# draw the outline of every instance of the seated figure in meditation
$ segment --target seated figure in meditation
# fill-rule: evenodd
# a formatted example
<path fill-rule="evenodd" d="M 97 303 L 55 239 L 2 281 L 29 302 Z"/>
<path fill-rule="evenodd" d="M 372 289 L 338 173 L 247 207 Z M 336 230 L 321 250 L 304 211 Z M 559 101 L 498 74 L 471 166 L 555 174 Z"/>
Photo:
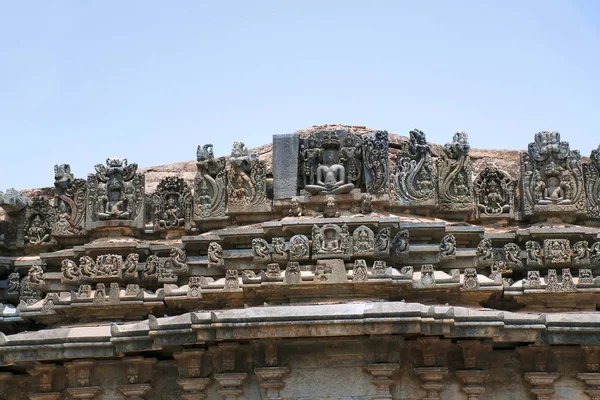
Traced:
<path fill-rule="evenodd" d="M 127 201 L 123 195 L 123 189 L 117 182 L 109 182 L 107 186 L 108 195 L 103 200 L 104 204 L 103 211 L 98 213 L 99 219 L 125 219 L 129 218 L 129 212 L 127 208 Z"/>
<path fill-rule="evenodd" d="M 547 178 L 544 187 L 542 194 L 542 199 L 538 201 L 538 204 L 550 204 L 554 203 L 563 204 L 567 204 L 571 202 L 570 199 L 566 198 L 564 189 L 558 177 L 550 176 L 552 177 Z"/>
<path fill-rule="evenodd" d="M 338 163 L 338 155 L 336 150 L 330 149 L 323 150 L 323 163 L 318 166 L 316 173 L 316 181 L 314 185 L 306 185 L 305 190 L 313 195 L 324 194 L 341 194 L 350 192 L 355 186 L 351 183 L 346 183 L 346 176 L 344 166 Z"/>

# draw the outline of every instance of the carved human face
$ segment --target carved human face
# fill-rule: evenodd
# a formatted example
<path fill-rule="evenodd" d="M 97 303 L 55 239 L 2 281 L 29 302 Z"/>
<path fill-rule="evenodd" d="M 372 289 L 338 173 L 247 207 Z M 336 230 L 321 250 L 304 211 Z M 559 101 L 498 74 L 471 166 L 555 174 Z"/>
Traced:
<path fill-rule="evenodd" d="M 167 199 L 167 206 L 170 208 L 172 208 L 176 206 L 177 202 L 176 197 L 174 196 L 169 196 Z"/>
<path fill-rule="evenodd" d="M 329 165 L 337 163 L 337 156 L 335 151 L 330 149 L 323 151 L 323 160 L 324 164 Z"/>

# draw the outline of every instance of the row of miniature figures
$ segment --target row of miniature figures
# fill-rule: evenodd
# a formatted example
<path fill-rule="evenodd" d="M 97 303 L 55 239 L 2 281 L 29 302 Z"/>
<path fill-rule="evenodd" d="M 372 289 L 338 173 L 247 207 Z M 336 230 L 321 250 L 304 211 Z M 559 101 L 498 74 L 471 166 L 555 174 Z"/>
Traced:
<path fill-rule="evenodd" d="M 303 210 L 322 209 L 324 217 L 334 217 L 352 201 L 363 200 L 358 212 L 372 212 L 371 201 L 386 209 L 408 208 L 419 214 L 422 210 L 450 218 L 502 219 L 545 218 L 556 217 L 569 220 L 600 218 L 600 153 L 594 150 L 588 163 L 582 163 L 579 153 L 570 149 L 557 132 L 539 132 L 521 157 L 519 183 L 506 172 L 492 166 L 485 167 L 473 180 L 467 136 L 464 132 L 456 133 L 435 164 L 423 132 L 412 130 L 409 141 L 396 145 L 395 160 L 389 167 L 390 144 L 385 130 L 360 137 L 345 131 L 317 131 L 304 140 L 297 135 L 275 135 L 273 151 L 273 179 L 267 176 L 265 162 L 239 142 L 235 142 L 230 157 L 215 158 L 211 145 L 198 146 L 197 173 L 192 187 L 180 177 L 168 177 L 162 180 L 151 197 L 145 194 L 144 175 L 137 172 L 137 164 L 129 164 L 127 159 L 110 158 L 85 180 L 75 178 L 67 164 L 55 166 L 54 198 L 50 201 L 38 194 L 27 200 L 13 190 L 0 195 L 0 205 L 12 216 L 3 228 L 4 241 L 36 245 L 71 237 L 85 237 L 90 231 L 102 228 L 127 227 L 139 232 L 188 231 L 228 225 L 231 215 L 239 221 L 261 221 L 284 215 L 301 216 Z"/>

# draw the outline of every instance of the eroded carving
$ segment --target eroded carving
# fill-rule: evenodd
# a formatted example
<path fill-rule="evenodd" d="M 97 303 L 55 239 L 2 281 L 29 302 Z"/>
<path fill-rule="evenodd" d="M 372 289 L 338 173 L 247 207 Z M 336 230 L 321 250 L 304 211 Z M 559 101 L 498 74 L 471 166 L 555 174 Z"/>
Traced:
<path fill-rule="evenodd" d="M 470 290 L 475 290 L 479 288 L 480 284 L 478 279 L 477 270 L 474 268 L 466 268 L 464 273 L 463 286 L 465 289 Z"/>
<path fill-rule="evenodd" d="M 526 263 L 528 267 L 538 267 L 543 265 L 542 258 L 542 250 L 540 244 L 536 241 L 527 241 L 526 244 Z"/>
<path fill-rule="evenodd" d="M 546 263 L 551 264 L 569 264 L 571 261 L 571 254 L 569 241 L 566 239 L 546 239 L 544 242 L 544 259 Z"/>
<path fill-rule="evenodd" d="M 353 256 L 372 256 L 374 252 L 374 235 L 372 230 L 366 226 L 362 225 L 355 230 L 353 234 Z"/>
<path fill-rule="evenodd" d="M 227 201 L 229 205 L 242 206 L 253 206 L 266 204 L 267 200 L 266 196 L 265 163 L 259 160 L 258 152 L 254 151 L 250 152 L 243 142 L 234 142 L 229 161 L 230 167 L 228 172 Z"/>
<path fill-rule="evenodd" d="M 215 242 L 211 242 L 208 247 L 207 256 L 208 254 L 208 266 L 209 268 L 213 266 L 220 267 L 224 266 L 224 253 L 222 247 L 219 243 Z"/>
<path fill-rule="evenodd" d="M 439 246 L 439 257 L 440 261 L 450 260 L 456 258 L 456 240 L 453 234 L 446 234 L 442 239 Z"/>
<path fill-rule="evenodd" d="M 288 250 L 285 238 L 281 237 L 272 237 L 272 243 L 271 247 L 272 251 L 272 260 L 280 262 L 288 260 Z"/>
<path fill-rule="evenodd" d="M 213 149 L 213 144 L 207 144 L 203 146 L 198 146 L 197 155 L 197 172 L 194 181 L 194 201 L 193 212 L 195 220 L 212 219 L 216 219 L 225 218 L 226 202 L 226 181 L 225 158 L 214 158 Z"/>
<path fill-rule="evenodd" d="M 37 246 L 46 243 L 50 244 L 55 242 L 51 235 L 52 226 L 56 223 L 56 214 L 55 210 L 46 199 L 42 196 L 40 191 L 36 191 L 32 197 L 28 206 L 26 207 L 24 215 L 23 238 L 26 245 Z"/>
<path fill-rule="evenodd" d="M 310 246 L 309 244 L 309 240 L 306 236 L 302 235 L 293 235 L 290 240 L 290 244 L 289 248 L 290 258 L 293 261 L 300 261 L 309 259 L 309 250 Z M 313 231 L 314 233 L 314 226 Z"/>
<path fill-rule="evenodd" d="M 365 183 L 367 192 L 371 194 L 378 195 L 387 194 L 389 190 L 388 163 L 388 131 L 377 131 L 373 134 L 363 135 Z"/>
<path fill-rule="evenodd" d="M 390 251 L 390 246 L 391 228 L 383 228 L 378 231 L 375 237 L 375 246 L 374 250 L 376 258 L 388 258 Z"/>
<path fill-rule="evenodd" d="M 488 166 L 476 178 L 474 184 L 475 195 L 477 216 L 496 217 L 506 217 L 510 216 L 514 202 L 514 183 L 509 175 L 496 167 Z"/>
<path fill-rule="evenodd" d="M 577 241 L 573 246 L 573 257 L 572 259 L 573 265 L 586 266 L 590 264 L 591 256 L 591 249 L 590 249 L 587 241 Z"/>
<path fill-rule="evenodd" d="M 72 173 L 69 164 L 54 165 L 55 180 L 54 184 L 55 190 L 54 207 L 56 211 L 56 220 L 52 227 L 52 236 L 74 236 L 85 235 L 86 231 L 84 227 L 85 221 L 87 186 L 84 179 L 76 179 Z"/>
<path fill-rule="evenodd" d="M 269 263 L 271 260 L 271 252 L 268 244 L 265 239 L 258 238 L 252 239 L 252 245 L 254 256 L 254 262 L 259 263 Z"/>
<path fill-rule="evenodd" d="M 442 211 L 471 211 L 473 207 L 471 178 L 472 174 L 469 153 L 470 148 L 466 132 L 459 131 L 454 135 L 452 143 L 446 144 L 440 158 L 437 160 L 438 178 L 438 186 L 439 206 Z"/>
<path fill-rule="evenodd" d="M 356 282 L 365 282 L 368 280 L 368 276 L 367 267 L 366 261 L 361 259 L 362 260 L 355 260 L 354 264 L 353 273 L 353 281 Z"/>
<path fill-rule="evenodd" d="M 189 187 L 182 178 L 175 177 L 171 176 L 164 179 L 159 183 L 152 199 L 154 210 L 154 231 L 174 229 L 184 229 L 186 225 L 186 221 L 190 222 L 192 211 L 192 198 L 191 191 Z"/>
<path fill-rule="evenodd" d="M 391 251 L 394 258 L 398 259 L 404 255 L 408 254 L 409 250 L 409 230 L 403 229 L 398 232 L 394 237 L 391 244 Z"/>
<path fill-rule="evenodd" d="M 402 143 L 400 151 L 396 153 L 396 163 L 394 167 L 392 176 L 393 184 L 391 188 L 395 199 L 399 205 L 408 206 L 431 206 L 436 204 L 435 178 L 430 146 L 427 144 L 424 132 L 415 128 L 410 133 L 410 141 Z"/>
<path fill-rule="evenodd" d="M 493 264 L 494 259 L 493 246 L 492 241 L 488 238 L 483 238 L 479 243 L 476 250 L 477 260 L 478 264 L 484 266 Z"/>

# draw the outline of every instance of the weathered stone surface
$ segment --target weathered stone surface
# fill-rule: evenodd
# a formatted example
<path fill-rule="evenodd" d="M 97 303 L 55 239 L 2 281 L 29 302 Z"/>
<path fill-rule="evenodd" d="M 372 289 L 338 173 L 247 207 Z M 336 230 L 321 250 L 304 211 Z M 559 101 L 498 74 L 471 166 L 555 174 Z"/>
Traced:
<path fill-rule="evenodd" d="M 300 141 L 298 135 L 290 134 L 285 135 L 273 135 L 273 155 L 274 199 L 290 198 L 297 195 L 298 187 L 298 156 L 300 148 Z"/>

